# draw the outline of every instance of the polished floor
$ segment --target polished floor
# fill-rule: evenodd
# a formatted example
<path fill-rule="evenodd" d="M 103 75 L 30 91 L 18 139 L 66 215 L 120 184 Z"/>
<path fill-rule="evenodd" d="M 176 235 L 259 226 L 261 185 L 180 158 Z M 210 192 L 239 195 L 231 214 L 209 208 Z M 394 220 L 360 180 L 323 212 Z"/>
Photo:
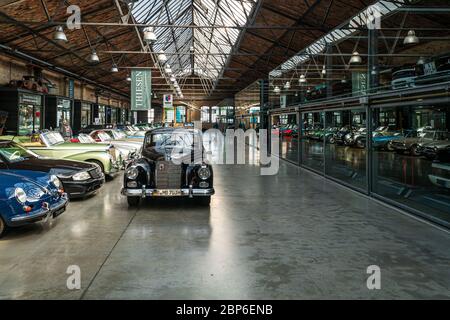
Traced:
<path fill-rule="evenodd" d="M 260 176 L 258 166 L 217 166 L 215 174 L 216 194 L 209 209 L 183 202 L 160 202 L 143 204 L 139 209 L 128 209 L 125 199 L 120 196 L 121 176 L 110 182 L 95 196 L 84 201 L 74 201 L 67 212 L 52 223 L 35 225 L 11 231 L 0 243 L 0 299 L 307 299 L 323 299 L 450 298 L 450 234 L 411 218 L 308 172 L 283 162 L 277 176 Z M 370 264 L 381 267 L 381 290 L 368 290 L 366 269 Z M 75 264 L 81 268 L 81 290 L 67 290 L 67 267 Z"/>

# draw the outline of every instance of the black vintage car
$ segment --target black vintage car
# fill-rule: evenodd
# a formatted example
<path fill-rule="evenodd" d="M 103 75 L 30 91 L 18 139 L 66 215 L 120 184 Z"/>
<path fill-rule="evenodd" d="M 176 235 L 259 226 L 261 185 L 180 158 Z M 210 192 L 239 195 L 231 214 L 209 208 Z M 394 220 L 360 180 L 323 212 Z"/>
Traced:
<path fill-rule="evenodd" d="M 133 161 L 127 168 L 124 178 L 124 187 L 121 194 L 127 197 L 129 206 L 138 206 L 141 199 L 159 197 L 176 197 L 195 198 L 201 205 L 210 205 L 211 196 L 215 193 L 213 186 L 213 171 L 211 165 L 204 162 L 206 152 L 203 146 L 201 131 L 193 129 L 160 128 L 146 132 L 141 158 Z"/>
<path fill-rule="evenodd" d="M 63 184 L 64 190 L 70 198 L 80 198 L 88 196 L 92 194 L 102 187 L 105 181 L 105 177 L 98 165 L 90 163 L 68 160 L 53 159 L 40 157 L 32 152 L 9 140 L 0 140 L 0 170 L 24 170 L 46 172 L 59 178 Z"/>

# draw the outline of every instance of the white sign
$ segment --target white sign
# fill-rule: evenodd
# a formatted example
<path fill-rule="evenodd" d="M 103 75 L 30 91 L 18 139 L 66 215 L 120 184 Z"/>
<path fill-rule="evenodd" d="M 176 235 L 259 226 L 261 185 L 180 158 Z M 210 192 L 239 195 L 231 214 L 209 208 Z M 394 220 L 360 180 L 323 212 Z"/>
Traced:
<path fill-rule="evenodd" d="M 164 108 L 173 108 L 173 95 L 169 94 L 168 95 L 164 95 L 163 100 L 163 104 Z"/>

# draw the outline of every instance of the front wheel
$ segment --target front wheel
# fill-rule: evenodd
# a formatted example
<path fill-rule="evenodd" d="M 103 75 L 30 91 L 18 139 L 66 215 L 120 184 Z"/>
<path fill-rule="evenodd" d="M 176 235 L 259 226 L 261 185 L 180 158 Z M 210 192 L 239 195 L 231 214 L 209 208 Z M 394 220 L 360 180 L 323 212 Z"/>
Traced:
<path fill-rule="evenodd" d="M 0 238 L 5 234 L 7 227 L 6 229 L 6 225 L 1 216 L 0 218 Z"/>
<path fill-rule="evenodd" d="M 365 143 L 360 139 L 359 138 L 356 142 L 356 146 L 361 149 L 364 149 L 365 147 Z"/>
<path fill-rule="evenodd" d="M 211 202 L 211 197 L 209 196 L 205 197 L 201 197 L 197 198 L 197 203 L 202 206 L 209 206 Z"/>
<path fill-rule="evenodd" d="M 410 150 L 410 154 L 413 156 L 420 156 L 420 154 L 419 149 L 417 145 L 413 145 Z"/>
<path fill-rule="evenodd" d="M 138 197 L 127 197 L 127 200 L 129 207 L 135 207 L 139 206 L 140 202 L 140 198 Z"/>
<path fill-rule="evenodd" d="M 386 149 L 386 150 L 391 152 L 395 151 L 395 149 L 392 143 L 390 141 L 388 144 L 387 142 Z"/>

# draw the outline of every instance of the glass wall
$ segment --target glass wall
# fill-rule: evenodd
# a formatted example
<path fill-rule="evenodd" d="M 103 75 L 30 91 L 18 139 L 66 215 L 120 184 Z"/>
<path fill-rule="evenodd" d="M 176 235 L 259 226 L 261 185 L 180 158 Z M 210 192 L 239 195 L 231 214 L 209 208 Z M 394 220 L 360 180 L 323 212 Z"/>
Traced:
<path fill-rule="evenodd" d="M 348 110 L 335 110 L 326 112 L 325 117 L 325 129 L 315 133 L 315 137 L 320 141 L 325 143 L 325 174 L 329 176 L 361 189 L 367 192 L 367 172 L 366 168 L 367 158 L 367 119 L 365 107 Z"/>
<path fill-rule="evenodd" d="M 302 164 L 309 168 L 323 173 L 324 169 L 324 144 L 320 137 L 324 130 L 324 112 L 310 112 L 306 113 L 302 113 L 301 117 L 302 125 L 302 133 L 300 139 Z"/>
<path fill-rule="evenodd" d="M 280 157 L 289 161 L 299 164 L 299 134 L 298 117 L 297 113 L 292 113 L 290 114 L 285 114 L 277 115 L 272 117 L 272 129 L 279 133 L 280 139 Z"/>
<path fill-rule="evenodd" d="M 372 153 L 372 170 L 373 178 L 372 189 L 374 193 L 425 213 L 426 214 L 449 223 L 450 221 L 450 105 L 445 104 L 441 105 L 428 105 L 409 107 L 401 106 L 397 107 L 373 108 L 373 121 L 374 125 Z"/>

